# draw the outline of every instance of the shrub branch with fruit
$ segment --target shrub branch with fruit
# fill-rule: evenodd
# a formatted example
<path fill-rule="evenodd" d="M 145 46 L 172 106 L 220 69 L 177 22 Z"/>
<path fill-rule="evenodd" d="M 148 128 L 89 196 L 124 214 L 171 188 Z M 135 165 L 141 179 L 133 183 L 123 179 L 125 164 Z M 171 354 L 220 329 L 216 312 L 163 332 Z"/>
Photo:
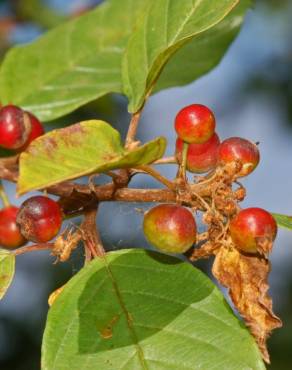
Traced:
<path fill-rule="evenodd" d="M 30 45 L 12 49 L 4 60 L 0 74 L 0 145 L 4 151 L 0 163 L 0 178 L 17 184 L 18 195 L 38 190 L 44 194 L 29 197 L 18 209 L 9 203 L 3 187 L 0 192 L 4 204 L 0 214 L 0 271 L 1 297 L 5 293 L 13 277 L 15 256 L 37 250 L 49 250 L 57 262 L 66 262 L 76 248 L 84 248 L 84 268 L 64 286 L 53 292 L 49 298 L 50 308 L 42 347 L 42 369 L 81 369 L 86 362 L 89 369 L 218 369 L 264 369 L 262 358 L 269 363 L 266 341 L 272 330 L 281 326 L 281 320 L 272 312 L 272 301 L 268 294 L 269 257 L 277 232 L 277 220 L 267 211 L 260 208 L 241 209 L 240 203 L 246 197 L 246 189 L 240 181 L 255 170 L 260 160 L 258 144 L 240 137 L 232 137 L 221 141 L 216 131 L 215 115 L 207 106 L 195 103 L 179 110 L 170 127 L 178 135 L 173 157 L 164 157 L 167 139 L 160 137 L 142 146 L 136 135 L 143 107 L 151 94 L 163 88 L 189 83 L 216 65 L 237 33 L 251 1 L 137 1 L 108 0 L 94 10 L 51 31 Z M 145 237 L 156 252 L 134 249 L 106 252 L 96 222 L 99 203 L 108 201 L 159 203 L 145 213 L 143 224 Z M 104 121 L 96 120 L 85 121 L 45 133 L 43 122 L 65 115 L 90 101 L 110 92 L 120 92 L 127 95 L 132 116 L 124 144 L 117 131 Z M 249 329 L 245 328 L 227 306 L 222 295 L 210 280 L 191 264 L 197 260 L 215 255 L 212 271 L 216 279 L 227 288 L 232 301 Z M 143 173 L 154 178 L 160 186 L 155 189 L 137 189 L 130 186 L 132 178 Z M 174 179 L 165 178 L 158 169 L 165 164 L 177 166 L 177 173 Z M 64 219 L 82 216 L 81 225 L 67 226 L 60 231 Z M 94 183 L 97 174 L 106 174 L 110 181 L 101 185 Z M 201 215 L 205 230 L 200 234 L 197 230 L 197 215 Z M 80 184 L 73 180 L 87 176 L 87 183 Z M 166 255 L 180 254 L 183 258 Z M 97 43 L 102 37 L 104 44 Z"/>

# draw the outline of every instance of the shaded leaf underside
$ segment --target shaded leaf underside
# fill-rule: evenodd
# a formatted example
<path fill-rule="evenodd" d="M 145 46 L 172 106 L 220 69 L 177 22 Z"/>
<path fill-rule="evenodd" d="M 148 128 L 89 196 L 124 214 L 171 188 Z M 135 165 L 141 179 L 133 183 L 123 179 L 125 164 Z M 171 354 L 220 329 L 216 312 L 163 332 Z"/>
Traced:
<path fill-rule="evenodd" d="M 42 351 L 42 370 L 78 370 L 82 369 L 99 370 L 146 370 L 231 369 L 265 369 L 257 347 L 247 330 L 232 313 L 222 295 L 209 279 L 191 265 L 174 258 L 139 250 L 125 250 L 107 254 L 106 258 L 93 261 L 73 278 L 66 286 L 50 310 L 45 332 Z"/>

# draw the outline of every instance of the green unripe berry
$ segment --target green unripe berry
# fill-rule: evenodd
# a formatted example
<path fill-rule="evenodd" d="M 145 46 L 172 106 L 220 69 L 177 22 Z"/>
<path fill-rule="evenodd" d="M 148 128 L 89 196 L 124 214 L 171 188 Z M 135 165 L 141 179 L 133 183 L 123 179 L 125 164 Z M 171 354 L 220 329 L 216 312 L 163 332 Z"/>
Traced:
<path fill-rule="evenodd" d="M 197 231 L 195 219 L 190 211 L 186 208 L 178 205 L 170 204 L 163 204 L 154 207 L 145 214 L 143 225 L 144 234 L 149 242 L 151 244 L 161 251 L 172 253 L 184 253 L 195 243 Z"/>

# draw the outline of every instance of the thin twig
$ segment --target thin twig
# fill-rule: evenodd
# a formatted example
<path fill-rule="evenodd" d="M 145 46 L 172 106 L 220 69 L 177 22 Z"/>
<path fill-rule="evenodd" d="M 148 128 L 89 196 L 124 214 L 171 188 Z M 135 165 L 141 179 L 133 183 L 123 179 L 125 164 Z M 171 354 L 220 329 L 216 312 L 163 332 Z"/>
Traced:
<path fill-rule="evenodd" d="M 91 261 L 92 252 L 87 248 L 85 246 L 84 250 L 85 248 L 85 262 L 84 260 L 85 264 L 84 262 L 85 265 L 89 262 Z"/>
<path fill-rule="evenodd" d="M 45 243 L 41 244 L 35 244 L 22 247 L 12 251 L 13 254 L 18 255 L 24 254 L 33 251 L 50 250 L 53 248 L 54 244 L 52 243 Z"/>
<path fill-rule="evenodd" d="M 1 180 L 0 181 L 0 199 L 1 199 L 3 204 L 5 208 L 10 206 L 10 202 L 8 197 L 3 186 L 3 184 Z"/>
<path fill-rule="evenodd" d="M 192 192 L 192 196 L 195 196 L 201 203 L 205 208 L 207 212 L 208 211 L 211 212 L 212 211 L 210 206 L 209 205 L 200 195 L 195 192 Z"/>
<path fill-rule="evenodd" d="M 181 157 L 181 162 L 179 163 L 179 167 L 177 175 L 177 179 L 181 179 L 183 183 L 187 183 L 186 171 L 187 159 L 187 155 L 189 144 L 185 142 L 184 141 L 183 145 Z"/>
<path fill-rule="evenodd" d="M 19 156 L 12 156 L 14 157 L 0 158 L 0 178 L 3 179 L 11 181 L 16 182 L 18 177 L 18 160 Z"/>
<path fill-rule="evenodd" d="M 19 155 L 13 155 L 15 156 L 4 157 L 0 158 L 0 167 L 9 167 L 17 165 L 19 159 Z"/>
<path fill-rule="evenodd" d="M 198 184 L 202 185 L 206 185 L 206 184 L 211 182 L 214 181 L 214 180 L 218 175 L 216 170 L 212 171 L 214 172 L 211 172 L 201 180 L 197 181 Z"/>
<path fill-rule="evenodd" d="M 172 190 L 175 190 L 176 186 L 175 184 L 163 176 L 157 171 L 151 167 L 147 165 L 140 165 L 142 166 L 134 167 L 141 171 L 150 175 L 158 181 L 165 185 L 168 188 Z"/>
<path fill-rule="evenodd" d="M 96 185 L 92 188 L 89 186 L 68 181 L 57 184 L 46 189 L 49 194 L 55 195 L 68 200 L 69 201 L 72 196 L 72 202 L 79 197 L 83 204 L 87 197 L 90 205 L 92 201 L 92 193 L 94 190 L 95 202 L 111 201 L 134 202 L 163 202 L 161 203 L 170 202 L 176 202 L 176 194 L 173 190 L 167 189 L 139 189 L 123 187 L 117 189 L 115 184 L 112 182 L 102 185 Z M 191 185 L 191 188 L 203 197 L 207 197 L 210 195 L 207 188 L 198 184 L 196 185 Z M 17 181 L 17 174 L 12 178 L 4 173 L 0 170 L 0 178 L 1 178 L 15 182 Z M 83 210 L 80 211 L 80 203 L 77 210 L 77 213 L 83 212 Z M 73 212 L 69 213 L 73 215 Z"/>
<path fill-rule="evenodd" d="M 96 206 L 96 207 L 92 209 L 87 211 L 84 216 L 85 216 L 85 218 L 80 228 L 81 228 L 85 245 L 90 251 L 93 256 L 96 257 L 101 257 L 105 255 L 105 253 L 99 232 L 97 228 L 96 221 L 98 206 Z"/>
<path fill-rule="evenodd" d="M 142 110 L 139 111 L 133 114 L 130 122 L 126 138 L 125 145 L 126 148 L 129 148 L 134 141 L 136 136 L 140 118 L 141 116 Z"/>
<path fill-rule="evenodd" d="M 121 176 L 119 174 L 112 171 L 108 171 L 104 173 L 106 175 L 112 178 L 114 182 L 118 182 L 120 180 Z"/>
<path fill-rule="evenodd" d="M 178 163 L 176 157 L 174 156 L 169 156 L 171 157 L 166 157 L 159 159 L 152 163 L 154 165 L 172 164 L 176 164 Z"/>
<path fill-rule="evenodd" d="M 140 189 L 128 188 L 128 183 L 124 182 L 117 189 L 117 184 L 112 182 L 102 185 L 95 185 L 91 186 L 83 184 L 78 184 L 70 181 L 66 181 L 47 188 L 47 192 L 60 197 L 68 203 L 72 203 L 72 207 L 70 207 L 70 214 L 74 213 L 72 210 L 76 209 L 76 213 L 84 213 L 88 207 L 80 208 L 80 204 L 88 204 L 90 207 L 98 202 L 107 201 L 138 202 L 176 202 L 177 198 L 177 195 L 175 191 L 170 189 Z M 0 178 L 16 182 L 18 178 L 18 171 L 16 166 L 15 168 L 15 157 L 11 162 L 13 167 L 1 167 L 1 160 L 0 163 Z M 210 197 L 210 187 L 206 187 L 205 184 L 198 183 L 196 184 L 190 184 L 191 191 L 192 191 L 204 198 Z M 192 206 L 200 206 L 200 202 L 194 200 L 189 204 Z"/>

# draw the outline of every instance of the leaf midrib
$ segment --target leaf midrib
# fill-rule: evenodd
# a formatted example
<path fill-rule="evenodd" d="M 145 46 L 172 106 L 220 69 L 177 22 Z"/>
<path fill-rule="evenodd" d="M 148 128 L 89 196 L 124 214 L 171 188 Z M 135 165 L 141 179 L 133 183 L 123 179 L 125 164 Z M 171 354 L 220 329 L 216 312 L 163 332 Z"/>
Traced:
<path fill-rule="evenodd" d="M 149 75 L 150 75 L 155 66 L 156 62 L 163 58 L 163 55 L 167 54 L 168 52 L 173 50 L 173 54 L 172 52 L 167 59 L 167 60 L 176 52 L 178 48 L 182 46 L 186 43 L 191 40 L 219 24 L 238 4 L 240 0 L 235 0 L 233 3 L 219 19 L 203 28 L 200 31 L 192 33 L 191 35 L 181 38 L 177 39 L 177 38 L 184 28 L 190 18 L 190 15 L 188 15 L 185 22 L 184 21 L 184 25 L 171 41 L 172 42 L 168 43 L 166 48 L 163 52 L 159 53 L 154 61 L 153 60 L 152 66 L 148 74 Z M 194 13 L 198 6 L 195 6 L 192 13 Z M 160 75 L 161 73 L 163 68 L 161 68 L 159 72 Z M 163 67 L 167 64 L 166 60 Z M 199 3 L 202 1 L 203 0 L 200 0 Z"/>
<path fill-rule="evenodd" d="M 76 319 L 76 317 L 74 317 L 71 321 L 69 325 L 67 327 L 64 335 L 63 336 L 58 348 L 56 352 L 52 366 L 52 370 L 55 370 L 55 366 L 61 350 L 62 348 L 62 344 L 65 340 L 69 333 L 71 328 L 75 323 Z M 93 294 L 94 296 L 98 290 L 102 287 L 106 280 L 106 276 L 105 278 L 101 280 L 99 285 L 98 285 L 96 290 L 93 291 L 91 296 L 87 299 L 83 305 L 85 308 L 92 298 Z M 48 367 L 47 369 L 49 370 Z"/>
<path fill-rule="evenodd" d="M 167 45 L 171 45 L 175 42 L 177 38 L 183 30 L 185 26 L 189 20 L 195 13 L 197 9 L 202 1 L 203 0 L 199 0 L 195 1 L 195 5 L 193 2 L 193 7 L 190 12 L 191 13 L 187 14 L 185 20 L 184 20 L 174 36 L 170 42 L 169 43 L 167 38 Z M 169 2 L 168 5 L 167 9 L 169 12 Z M 166 27 L 168 24 L 167 22 Z M 168 15 L 167 16 L 168 18 Z"/>
<path fill-rule="evenodd" d="M 114 290 L 123 312 L 126 318 L 127 325 L 132 338 L 134 344 L 136 348 L 138 357 L 141 365 L 144 370 L 149 370 L 144 354 L 142 347 L 140 346 L 138 337 L 133 326 L 130 314 L 127 309 L 118 286 L 118 284 L 115 279 L 109 264 L 107 263 L 106 256 L 103 257 L 103 258 L 106 269 L 107 269 L 108 275 L 112 283 Z"/>
<path fill-rule="evenodd" d="M 149 370 L 145 359 L 143 351 L 139 343 L 137 335 L 131 322 L 130 314 L 129 313 L 122 298 L 118 285 L 116 281 L 109 265 L 107 261 L 106 254 L 100 258 L 105 266 L 107 272 L 107 276 L 110 280 L 114 289 L 116 296 L 126 318 L 127 325 L 131 334 L 133 340 L 133 344 L 135 345 L 140 362 L 143 370 Z M 61 347 L 62 348 L 61 344 L 60 344 L 55 356 L 53 364 L 53 369 L 55 369 L 56 362 L 60 352 Z M 69 332 L 69 330 L 75 321 L 75 319 L 73 319 L 70 324 L 67 328 L 66 332 L 62 339 L 62 341 L 65 339 Z M 98 290 L 103 285 L 107 278 L 105 278 L 99 283 Z M 85 301 L 84 307 L 91 300 L 92 296 L 91 296 Z M 95 289 L 92 295 L 96 294 Z M 131 359 L 128 359 L 127 363 Z"/>

